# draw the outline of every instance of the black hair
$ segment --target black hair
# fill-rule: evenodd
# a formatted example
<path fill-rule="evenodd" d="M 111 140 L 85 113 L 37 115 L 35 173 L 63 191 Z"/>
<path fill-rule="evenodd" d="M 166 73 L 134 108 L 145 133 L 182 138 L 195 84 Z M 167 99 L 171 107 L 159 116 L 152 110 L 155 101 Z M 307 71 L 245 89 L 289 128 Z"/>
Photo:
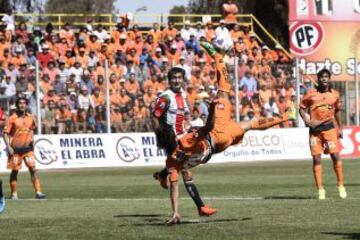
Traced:
<path fill-rule="evenodd" d="M 328 69 L 324 68 L 320 70 L 317 74 L 317 78 L 320 79 L 320 77 L 324 74 L 328 74 L 329 76 L 330 77 L 331 77 L 331 73 Z"/>
<path fill-rule="evenodd" d="M 18 97 L 15 103 L 16 105 L 16 107 L 18 107 L 21 100 L 25 100 L 26 104 L 28 105 L 29 102 L 27 98 L 23 96 L 19 96 L 21 97 Z"/>
<path fill-rule="evenodd" d="M 173 69 L 172 67 L 168 73 L 167 78 L 168 76 L 168 81 L 170 82 L 173 76 L 177 73 L 181 73 L 184 79 L 185 79 L 185 70 L 183 68 L 177 67 L 173 67 Z"/>

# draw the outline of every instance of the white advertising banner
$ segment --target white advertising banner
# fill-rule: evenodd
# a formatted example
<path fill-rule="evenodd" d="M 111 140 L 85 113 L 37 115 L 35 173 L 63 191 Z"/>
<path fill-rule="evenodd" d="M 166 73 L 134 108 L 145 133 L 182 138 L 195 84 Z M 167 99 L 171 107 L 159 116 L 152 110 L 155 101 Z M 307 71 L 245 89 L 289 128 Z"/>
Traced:
<path fill-rule="evenodd" d="M 84 134 L 62 135 L 43 135 L 35 137 L 35 154 L 38 169 L 56 169 L 67 168 L 100 167 L 141 166 L 164 165 L 166 156 L 163 150 L 159 150 L 156 146 L 156 141 L 154 133 L 120 133 L 116 134 Z M 303 128 L 295 129 L 272 129 L 265 131 L 252 131 L 245 134 L 242 144 L 231 147 L 222 153 L 214 155 L 209 163 L 235 162 L 265 160 L 298 159 L 310 158 L 310 154 L 308 144 L 308 130 Z M 1 138 L 0 145 L 0 171 L 6 171 L 6 167 L 7 157 L 5 145 Z"/>

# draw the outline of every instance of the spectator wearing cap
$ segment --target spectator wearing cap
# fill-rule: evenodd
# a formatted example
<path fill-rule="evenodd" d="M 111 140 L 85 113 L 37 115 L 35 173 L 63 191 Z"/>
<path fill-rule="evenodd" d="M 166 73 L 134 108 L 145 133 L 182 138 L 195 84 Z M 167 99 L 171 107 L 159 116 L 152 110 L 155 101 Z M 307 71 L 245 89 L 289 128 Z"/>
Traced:
<path fill-rule="evenodd" d="M 195 34 L 194 30 L 191 26 L 191 24 L 189 20 L 186 20 L 184 23 L 184 27 L 180 30 L 180 34 L 182 38 L 184 41 L 188 41 L 190 39 L 190 35 L 193 34 Z"/>
<path fill-rule="evenodd" d="M 214 27 L 211 21 L 208 21 L 206 24 L 205 29 L 204 27 L 205 35 L 206 40 L 210 42 L 215 35 L 215 32 Z"/>
<path fill-rule="evenodd" d="M 90 50 L 88 57 L 88 63 L 87 67 L 97 67 L 97 66 L 99 62 L 99 60 L 94 50 Z"/>
<path fill-rule="evenodd" d="M 6 96 L 11 98 L 15 96 L 16 95 L 16 91 L 15 82 L 11 81 L 11 76 L 9 75 L 5 75 L 5 82 L 4 80 L 1 84 L 2 87 L 6 87 L 5 94 Z"/>
<path fill-rule="evenodd" d="M 81 62 L 80 63 L 82 68 L 86 68 L 88 65 L 89 58 L 88 57 L 86 54 L 86 49 L 84 47 L 80 47 L 78 50 L 78 53 L 76 57 L 75 56 L 75 61 Z"/>
<path fill-rule="evenodd" d="M 130 60 L 134 62 L 135 66 L 138 66 L 140 63 L 140 59 L 138 54 L 137 53 L 135 48 L 133 46 L 129 51 L 127 56 L 127 60 Z M 143 60 L 142 60 L 143 62 L 145 61 Z"/>
<path fill-rule="evenodd" d="M 42 98 L 44 104 L 47 105 L 50 100 L 52 100 L 57 103 L 58 102 L 60 98 L 55 94 L 55 91 L 53 87 L 50 87 L 47 91 L 43 98 L 43 100 Z"/>
<path fill-rule="evenodd" d="M 178 51 L 177 46 L 174 42 L 171 46 L 170 50 L 167 54 L 168 61 L 172 67 L 177 65 L 178 64 L 179 64 L 180 53 Z"/>
<path fill-rule="evenodd" d="M 221 7 L 222 12 L 224 19 L 224 20 L 226 23 L 227 24 L 233 24 L 237 22 L 236 15 L 239 11 L 238 12 L 238 8 L 234 2 L 235 1 L 229 0 L 226 1 L 225 0 Z"/>
<path fill-rule="evenodd" d="M 86 87 L 88 91 L 89 94 L 93 94 L 92 93 L 95 88 L 95 87 L 94 83 L 90 80 L 90 73 L 86 68 L 83 72 L 82 78 L 80 82 L 80 86 L 82 87 Z"/>
<path fill-rule="evenodd" d="M 221 38 L 226 39 L 231 38 L 229 30 L 226 27 L 226 23 L 224 19 L 221 19 L 219 23 L 219 25 L 215 30 L 215 35 L 219 37 L 223 37 Z"/>
<path fill-rule="evenodd" d="M 18 68 L 23 64 L 26 64 L 26 58 L 24 56 L 22 50 L 23 52 L 22 47 L 21 49 L 20 47 L 15 49 L 15 54 L 11 59 L 11 61 L 17 69 Z"/>
<path fill-rule="evenodd" d="M 196 26 L 194 30 L 194 35 L 198 42 L 202 38 L 206 38 L 206 33 L 204 29 L 204 27 L 205 27 L 201 21 L 198 21 L 196 24 Z"/>
<path fill-rule="evenodd" d="M 47 44 L 43 44 L 45 45 L 42 45 L 42 52 L 38 53 L 37 58 L 41 67 L 44 68 L 48 66 L 49 61 L 54 61 L 54 57 L 50 52 L 49 46 Z"/>
<path fill-rule="evenodd" d="M 269 101 L 264 104 L 264 113 L 267 118 L 270 118 L 275 116 L 279 114 L 279 110 L 275 100 L 275 97 L 270 97 Z"/>
<path fill-rule="evenodd" d="M 121 51 L 122 53 L 126 53 L 127 49 L 128 49 L 127 36 L 125 33 L 122 33 L 120 36 L 119 42 L 120 43 L 115 45 L 116 48 L 114 48 L 118 51 Z"/>
<path fill-rule="evenodd" d="M 118 59 L 115 59 L 115 63 L 110 67 L 111 72 L 114 73 L 115 73 L 115 75 L 120 77 L 121 78 L 125 76 L 126 68 L 124 65 L 123 63 L 122 65 L 122 60 L 120 58 L 116 58 Z"/>
<path fill-rule="evenodd" d="M 142 60 L 138 66 L 135 66 L 135 77 L 138 81 L 141 87 L 143 86 L 144 82 L 148 79 L 150 75 L 148 65 L 143 61 Z"/>
<path fill-rule="evenodd" d="M 189 81 L 191 78 L 191 67 L 186 64 L 185 63 L 185 58 L 184 56 L 180 56 L 179 60 L 179 64 L 175 66 L 178 67 L 179 67 L 185 70 L 185 77 L 186 79 L 184 80 Z"/>
<path fill-rule="evenodd" d="M 120 105 L 124 107 L 125 106 L 131 102 L 131 99 L 128 95 L 125 88 L 121 88 L 120 91 L 120 95 L 118 96 L 119 102 Z"/>
<path fill-rule="evenodd" d="M 151 59 L 151 56 L 146 47 L 143 47 L 142 51 L 139 57 L 140 62 L 143 61 L 148 62 L 149 59 Z"/>
<path fill-rule="evenodd" d="M 84 112 L 88 111 L 89 108 L 94 108 L 94 104 L 92 99 L 86 86 L 82 86 L 80 90 L 80 93 L 78 97 L 78 105 L 79 109 L 82 109 L 86 111 Z"/>
<path fill-rule="evenodd" d="M 254 32 L 250 32 L 249 37 L 248 49 L 250 50 L 254 48 L 255 47 L 259 49 L 259 45 L 256 34 Z"/>
<path fill-rule="evenodd" d="M 50 62 L 49 60 L 47 67 L 43 69 L 42 73 L 48 75 L 50 79 L 50 83 L 53 83 L 55 79 L 56 75 L 60 74 L 59 73 L 59 69 L 56 66 L 54 61 L 52 59 Z"/>
<path fill-rule="evenodd" d="M 75 78 L 75 82 L 78 83 L 80 83 L 82 75 L 83 75 L 83 69 L 81 68 L 81 64 L 79 60 L 75 60 L 75 62 L 73 66 L 69 69 L 69 73 L 70 75 L 74 74 Z"/>
<path fill-rule="evenodd" d="M 21 74 L 17 80 L 15 84 L 16 91 L 17 93 L 21 93 L 28 92 L 28 83 L 29 83 L 27 79 L 24 75 Z"/>
<path fill-rule="evenodd" d="M 64 37 L 59 40 L 61 41 L 56 42 L 54 48 L 56 53 L 60 56 L 64 56 L 66 54 L 66 50 L 70 47 L 69 46 L 67 42 L 67 39 Z"/>
<path fill-rule="evenodd" d="M 200 48 L 197 40 L 194 34 L 191 34 L 190 37 L 190 39 L 185 43 L 187 50 L 188 48 L 193 50 L 196 55 L 200 50 Z"/>
<path fill-rule="evenodd" d="M 135 65 L 133 61 L 131 60 L 127 60 L 126 63 L 124 75 L 126 79 L 129 79 L 131 73 L 135 73 Z"/>
<path fill-rule="evenodd" d="M 71 68 L 74 64 L 75 62 L 75 58 L 72 48 L 67 48 L 66 51 L 65 56 L 62 56 L 58 59 L 64 62 L 65 63 L 65 67 L 67 68 Z"/>
<path fill-rule="evenodd" d="M 162 33 L 162 40 L 164 41 L 168 39 L 169 39 L 169 37 L 172 39 L 174 39 L 177 33 L 177 29 L 174 27 L 174 23 L 170 21 L 168 23 L 168 27 L 163 30 Z"/>
<path fill-rule="evenodd" d="M 101 49 L 101 44 L 98 40 L 98 39 L 97 35 L 93 32 L 90 32 L 89 37 L 89 38 L 85 40 L 87 51 L 90 52 L 90 51 L 99 52 Z"/>

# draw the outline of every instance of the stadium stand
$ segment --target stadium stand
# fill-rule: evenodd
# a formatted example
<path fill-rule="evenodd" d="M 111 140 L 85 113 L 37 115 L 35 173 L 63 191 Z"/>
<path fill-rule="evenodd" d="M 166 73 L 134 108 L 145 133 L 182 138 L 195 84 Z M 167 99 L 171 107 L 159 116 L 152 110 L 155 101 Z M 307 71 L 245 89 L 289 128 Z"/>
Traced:
<path fill-rule="evenodd" d="M 169 21 L 166 27 L 161 27 L 156 22 L 151 29 L 143 32 L 137 24 L 130 25 L 126 17 L 113 28 L 101 24 L 93 25 L 91 20 L 79 28 L 67 23 L 59 31 L 49 22 L 43 30 L 36 25 L 30 32 L 26 22 L 16 24 L 15 31 L 9 30 L 3 25 L 0 32 L 0 62 L 1 68 L 0 101 L 8 103 L 11 109 L 17 96 L 24 95 L 29 98 L 31 111 L 36 113 L 36 61 L 39 61 L 40 73 L 42 133 L 48 134 L 57 133 L 97 133 L 106 132 L 106 92 L 105 59 L 109 64 L 109 83 L 112 132 L 151 131 L 150 120 L 150 106 L 158 94 L 167 89 L 167 73 L 172 66 L 180 66 L 186 70 L 186 85 L 184 86 L 191 109 L 187 124 L 200 124 L 204 122 L 208 113 L 208 103 L 214 98 L 216 91 L 216 75 L 213 62 L 199 46 L 199 39 L 204 38 L 210 42 L 216 33 L 230 35 L 234 42 L 234 49 L 224 60 L 227 64 L 230 72 L 234 73 L 236 68 L 239 79 L 240 119 L 248 119 L 262 115 L 269 117 L 293 109 L 295 115 L 295 81 L 293 77 L 291 61 L 281 47 L 277 45 L 272 49 L 259 41 L 257 36 L 246 24 L 234 23 L 232 18 L 215 22 L 196 22 L 184 21 L 183 26 Z M 3 127 L 3 121 L 6 116 L 4 107 L 0 115 L 0 123 Z M 234 65 L 235 56 L 239 57 L 239 66 Z M 291 127 L 296 123 L 290 122 L 282 127 Z M 235 104 L 235 95 L 233 91 L 232 99 Z M 235 82 L 235 73 L 230 76 Z M 231 28 L 225 25 L 230 21 Z"/>

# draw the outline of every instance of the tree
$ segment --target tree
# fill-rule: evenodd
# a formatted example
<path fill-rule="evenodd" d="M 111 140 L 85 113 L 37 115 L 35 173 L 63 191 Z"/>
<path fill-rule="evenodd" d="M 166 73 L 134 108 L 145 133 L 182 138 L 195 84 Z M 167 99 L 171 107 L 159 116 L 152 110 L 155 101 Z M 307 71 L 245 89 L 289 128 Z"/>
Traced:
<path fill-rule="evenodd" d="M 188 12 L 187 8 L 185 6 L 181 5 L 177 6 L 178 5 L 174 6 L 170 11 L 170 14 L 187 14 Z M 181 17 L 168 17 L 168 21 L 175 22 L 175 23 L 183 21 Z"/>

